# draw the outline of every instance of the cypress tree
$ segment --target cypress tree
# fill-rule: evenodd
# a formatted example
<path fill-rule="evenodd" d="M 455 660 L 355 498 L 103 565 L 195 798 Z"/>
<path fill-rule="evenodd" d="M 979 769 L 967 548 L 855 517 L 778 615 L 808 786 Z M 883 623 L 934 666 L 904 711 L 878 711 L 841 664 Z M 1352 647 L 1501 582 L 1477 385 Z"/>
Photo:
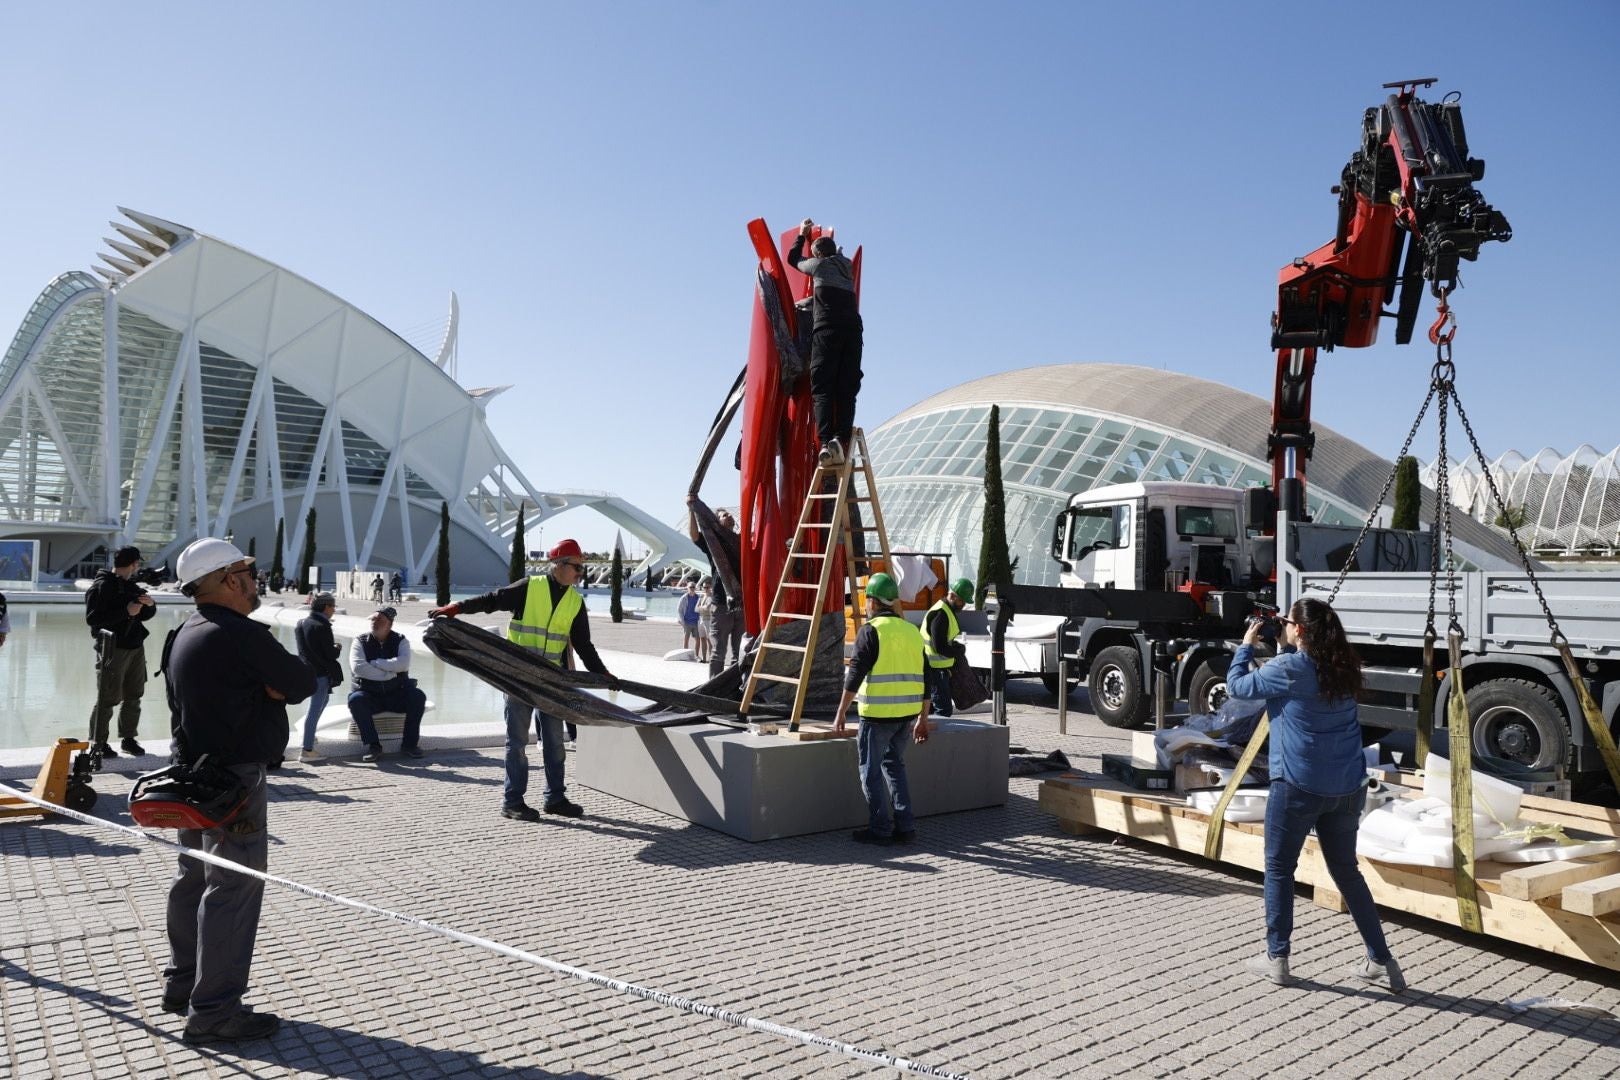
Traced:
<path fill-rule="evenodd" d="M 1394 492 L 1394 501 L 1391 525 L 1394 529 L 1415 530 L 1419 528 L 1421 512 L 1421 490 L 1418 461 L 1414 456 L 1406 455 L 1401 458 L 1397 465 Z"/>
<path fill-rule="evenodd" d="M 284 540 L 284 521 L 278 518 L 277 523 L 276 534 L 270 574 L 273 586 L 278 589 L 285 578 L 283 558 Z"/>
<path fill-rule="evenodd" d="M 296 591 L 302 592 L 310 588 L 309 583 L 310 570 L 315 563 L 316 553 L 316 510 L 312 506 L 306 517 L 306 533 L 299 565 L 299 573 Z"/>
<path fill-rule="evenodd" d="M 976 597 L 979 608 L 983 609 L 987 584 L 996 586 L 999 593 L 1011 584 L 1011 571 L 1006 537 L 1004 495 L 1001 474 L 999 438 L 999 405 L 992 405 L 988 422 L 984 480 L 985 501 L 981 550 L 977 570 Z"/>
<path fill-rule="evenodd" d="M 622 601 L 623 570 L 621 549 L 616 545 L 613 551 L 612 558 L 610 582 L 610 613 L 612 622 L 619 623 L 623 621 L 624 615 Z"/>
<path fill-rule="evenodd" d="M 525 508 L 526 504 L 521 501 L 513 538 L 509 570 L 509 581 L 518 581 L 527 577 L 527 558 L 524 528 Z"/>
<path fill-rule="evenodd" d="M 250 537 L 248 545 L 247 554 L 250 558 L 256 558 L 256 537 Z"/>
<path fill-rule="evenodd" d="M 442 607 L 451 603 L 450 574 L 450 517 L 447 503 L 441 501 L 441 515 L 435 573 L 436 606 Z"/>

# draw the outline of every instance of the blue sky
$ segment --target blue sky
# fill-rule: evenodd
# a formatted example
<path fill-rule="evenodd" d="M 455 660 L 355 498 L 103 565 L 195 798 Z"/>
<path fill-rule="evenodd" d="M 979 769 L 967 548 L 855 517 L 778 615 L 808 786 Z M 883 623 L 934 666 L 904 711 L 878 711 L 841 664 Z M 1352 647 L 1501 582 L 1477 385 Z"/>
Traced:
<path fill-rule="evenodd" d="M 0 266 L 0 330 L 9 338 L 32 299 L 55 273 L 90 265 L 117 204 L 169 217 L 290 267 L 405 333 L 441 320 L 452 288 L 462 300 L 461 373 L 465 385 L 516 384 L 489 408 L 496 434 L 538 487 L 610 489 L 670 520 L 676 516 L 709 420 L 746 356 L 754 268 L 744 223 L 761 214 L 778 230 L 811 215 L 866 249 L 863 304 L 867 330 L 861 420 L 868 428 L 933 392 L 981 375 L 1040 363 L 1102 361 L 1170 368 L 1269 396 L 1273 361 L 1267 338 L 1278 267 L 1332 238 L 1335 182 L 1385 81 L 1429 75 L 1462 94 L 1473 152 L 1488 162 L 1484 194 L 1510 217 L 1516 236 L 1466 268 L 1457 308 L 1459 388 L 1489 452 L 1616 445 L 1611 256 L 1620 246 L 1613 194 L 1620 171 L 1620 4 L 1596 3 L 1426 5 L 830 3 L 792 6 L 711 0 L 703 3 L 499 4 L 344 3 L 4 5 L 0 25 L 10 55 L 0 74 L 7 254 Z M 1424 390 L 1432 349 L 1395 346 L 1387 329 L 1379 346 L 1324 356 L 1317 381 L 1316 418 L 1386 456 L 1396 451 Z M 586 512 L 547 527 L 601 547 L 614 530 Z M 734 473 L 717 467 L 704 494 L 715 503 L 735 502 Z"/>

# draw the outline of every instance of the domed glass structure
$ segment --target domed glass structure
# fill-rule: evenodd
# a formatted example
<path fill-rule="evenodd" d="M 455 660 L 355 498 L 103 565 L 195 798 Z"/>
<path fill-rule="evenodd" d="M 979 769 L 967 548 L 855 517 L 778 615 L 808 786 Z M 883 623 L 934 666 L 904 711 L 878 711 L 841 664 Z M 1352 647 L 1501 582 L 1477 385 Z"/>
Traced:
<path fill-rule="evenodd" d="M 869 448 L 881 487 L 882 507 L 891 543 L 926 552 L 950 552 L 963 574 L 976 572 L 983 525 L 983 483 L 990 405 L 1000 404 L 1000 445 L 1009 553 L 1018 560 L 1014 578 L 1024 584 L 1057 585 L 1060 567 L 1048 554 L 1053 523 L 1071 495 L 1105 485 L 1146 480 L 1192 482 L 1239 488 L 1270 484 L 1270 467 L 1263 454 L 1272 408 L 1262 398 L 1207 380 L 1162 370 L 1115 364 L 1066 364 L 1022 369 L 975 380 L 927 398 L 884 423 L 869 435 Z M 1308 464 L 1308 509 L 1315 522 L 1360 526 L 1393 467 L 1391 463 L 1319 424 L 1315 451 Z M 1459 526 L 1460 539 L 1500 558 L 1511 554 L 1511 547 L 1471 520 Z"/>

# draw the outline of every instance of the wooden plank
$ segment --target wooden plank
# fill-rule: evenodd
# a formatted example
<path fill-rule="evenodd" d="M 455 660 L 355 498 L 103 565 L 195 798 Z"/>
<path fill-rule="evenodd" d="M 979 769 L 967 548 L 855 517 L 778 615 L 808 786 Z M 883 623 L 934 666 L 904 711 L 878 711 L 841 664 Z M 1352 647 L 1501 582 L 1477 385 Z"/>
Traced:
<path fill-rule="evenodd" d="M 1562 894 L 1562 905 L 1565 911 L 1596 917 L 1620 911 L 1620 874 L 1613 874 L 1564 887 Z"/>
<path fill-rule="evenodd" d="M 1087 835 L 1098 834 L 1101 830 L 1077 822 L 1059 818 L 1057 822 L 1060 830 L 1071 835 Z"/>
<path fill-rule="evenodd" d="M 1546 904 L 1516 900 L 1501 894 L 1502 864 L 1479 863 L 1480 909 L 1485 934 L 1620 971 L 1620 921 L 1595 918 Z M 1042 782 L 1039 805 L 1062 819 L 1148 841 L 1201 856 L 1207 829 L 1201 815 L 1158 801 L 1058 780 Z M 1457 906 L 1449 869 L 1402 866 L 1357 860 L 1375 902 L 1384 907 L 1457 926 Z M 1226 826 L 1220 861 L 1252 870 L 1264 871 L 1264 839 L 1253 823 L 1231 823 Z M 1298 883 L 1332 888 L 1332 880 L 1312 838 L 1303 852 L 1295 875 Z"/>
<path fill-rule="evenodd" d="M 801 722 L 797 731 L 779 729 L 777 733 L 780 737 L 797 741 L 816 741 L 854 737 L 858 730 L 858 724 L 848 723 L 843 733 L 834 733 L 831 722 Z"/>
<path fill-rule="evenodd" d="M 1521 866 L 1505 873 L 1499 878 L 1503 894 L 1515 899 L 1532 901 L 1559 896 L 1567 886 L 1620 872 L 1620 854 Z"/>
<path fill-rule="evenodd" d="M 1348 905 L 1342 894 L 1329 887 L 1318 885 L 1313 889 L 1313 902 L 1316 906 L 1339 913 L 1347 913 Z"/>

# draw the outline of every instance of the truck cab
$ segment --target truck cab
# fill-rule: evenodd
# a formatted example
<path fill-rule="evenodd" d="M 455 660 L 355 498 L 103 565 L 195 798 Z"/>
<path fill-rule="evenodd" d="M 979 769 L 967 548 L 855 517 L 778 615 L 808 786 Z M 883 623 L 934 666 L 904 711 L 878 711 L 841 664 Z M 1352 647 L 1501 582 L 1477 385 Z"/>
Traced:
<path fill-rule="evenodd" d="M 1138 482 L 1096 488 L 1073 496 L 1055 522 L 1051 553 L 1061 566 L 1060 583 L 1066 587 L 1171 591 L 1191 587 L 1195 594 L 1206 590 L 1254 588 L 1271 577 L 1273 542 L 1249 527 L 1245 491 L 1209 485 L 1166 482 Z"/>

